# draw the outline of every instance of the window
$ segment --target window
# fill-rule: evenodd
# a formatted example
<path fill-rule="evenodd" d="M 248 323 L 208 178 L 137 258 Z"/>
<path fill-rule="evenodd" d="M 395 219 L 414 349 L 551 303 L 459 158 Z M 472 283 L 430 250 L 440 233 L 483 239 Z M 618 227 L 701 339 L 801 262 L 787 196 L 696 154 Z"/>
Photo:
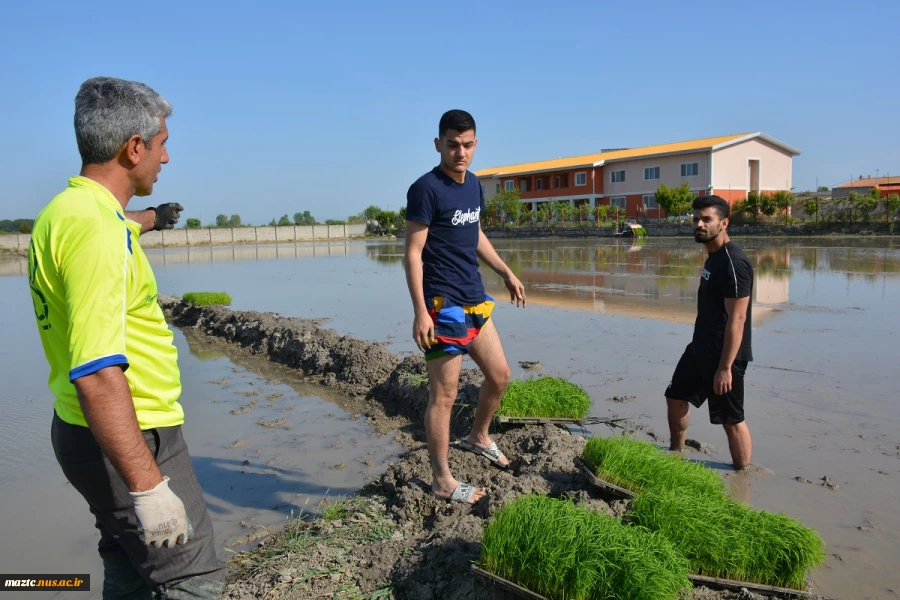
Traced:
<path fill-rule="evenodd" d="M 611 208 L 615 207 L 619 207 L 621 210 L 625 210 L 626 206 L 626 196 L 619 196 L 615 197 L 610 197 L 610 206 Z"/>
<path fill-rule="evenodd" d="M 497 183 L 496 186 L 496 193 L 500 194 L 501 187 L 500 183 Z"/>
<path fill-rule="evenodd" d="M 611 183 L 620 183 L 625 182 L 625 170 L 619 170 L 611 172 Z"/>
<path fill-rule="evenodd" d="M 520 190 L 521 192 L 525 192 L 529 191 L 528 184 L 528 180 L 526 179 L 520 179 Z"/>
<path fill-rule="evenodd" d="M 651 194 L 649 195 L 643 195 L 643 205 L 645 209 L 657 209 L 658 207 L 655 194 Z"/>
<path fill-rule="evenodd" d="M 536 181 L 536 190 L 543 190 L 543 178 L 538 178 Z"/>
<path fill-rule="evenodd" d="M 656 180 L 660 179 L 660 167 L 648 167 L 644 169 L 644 180 Z"/>
<path fill-rule="evenodd" d="M 561 178 L 560 176 L 556 176 L 555 179 L 555 188 L 558 189 L 562 187 L 561 182 Z"/>
<path fill-rule="evenodd" d="M 580 172 L 575 174 L 575 186 L 586 186 L 587 182 L 586 181 L 586 172 Z"/>
<path fill-rule="evenodd" d="M 508 179 L 505 183 L 505 190 L 510 192 L 514 191 L 514 181 Z"/>
<path fill-rule="evenodd" d="M 484 184 L 481 184 L 481 191 L 482 195 L 485 195 L 486 191 L 486 188 Z"/>
<path fill-rule="evenodd" d="M 692 163 L 687 163 L 681 164 L 681 177 L 693 177 L 698 175 L 699 171 L 699 163 L 696 162 Z"/>

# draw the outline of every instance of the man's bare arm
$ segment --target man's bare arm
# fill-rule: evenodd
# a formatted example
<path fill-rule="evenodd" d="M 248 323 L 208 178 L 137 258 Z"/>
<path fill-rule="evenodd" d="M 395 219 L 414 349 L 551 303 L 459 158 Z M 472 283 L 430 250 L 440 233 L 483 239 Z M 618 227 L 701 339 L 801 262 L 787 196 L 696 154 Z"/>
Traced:
<path fill-rule="evenodd" d="M 164 480 L 137 422 L 133 401 L 125 375 L 119 366 L 110 366 L 74 381 L 81 408 L 90 429 L 104 454 L 108 458 L 131 492 L 143 492 L 152 489 Z"/>
<path fill-rule="evenodd" d="M 141 234 L 154 230 L 173 229 L 179 220 L 181 211 L 184 211 L 183 206 L 178 203 L 165 203 L 153 208 L 153 207 L 140 211 L 126 211 L 126 217 L 140 224 L 141 226 Z"/>
<path fill-rule="evenodd" d="M 502 277 L 505 285 L 510 293 L 510 298 L 511 302 L 515 301 L 516 305 L 526 306 L 526 300 L 524 286 L 498 254 L 492 244 L 483 231 L 479 222 L 479 239 L 477 247 L 477 256 L 495 272 Z"/>
<path fill-rule="evenodd" d="M 154 230 L 156 219 L 156 211 L 151 209 L 146 210 L 138 211 L 126 211 L 125 216 L 129 219 L 138 223 L 141 225 L 141 234 Z"/>
<path fill-rule="evenodd" d="M 408 288 L 414 310 L 413 339 L 424 353 L 434 339 L 434 324 L 427 312 L 424 296 L 422 252 L 428 235 L 428 226 L 414 221 L 406 221 L 405 257 L 404 264 Z"/>

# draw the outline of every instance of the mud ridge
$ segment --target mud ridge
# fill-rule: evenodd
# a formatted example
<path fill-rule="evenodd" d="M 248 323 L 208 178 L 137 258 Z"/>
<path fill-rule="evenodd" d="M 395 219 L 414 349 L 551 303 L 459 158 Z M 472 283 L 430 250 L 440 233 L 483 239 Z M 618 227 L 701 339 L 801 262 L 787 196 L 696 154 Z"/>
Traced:
<path fill-rule="evenodd" d="M 431 473 L 422 425 L 428 398 L 425 364 L 420 356 L 399 358 L 381 344 L 358 340 L 321 327 L 325 320 L 286 318 L 275 314 L 186 305 L 176 298 L 160 296 L 159 301 L 168 319 L 177 326 L 196 329 L 302 372 L 307 379 L 366 399 L 366 419 L 377 432 L 394 433 L 406 452 L 352 498 L 341 500 L 333 510 L 321 506 L 314 512 L 331 518 L 296 521 L 261 541 L 254 551 L 239 554 L 230 561 L 228 585 L 223 597 L 238 600 L 253 598 L 310 598 L 498 600 L 513 597 L 484 586 L 470 574 L 470 565 L 480 557 L 480 539 L 487 520 L 505 503 L 529 492 L 558 497 L 568 496 L 584 507 L 620 517 L 627 511 L 627 502 L 594 490 L 574 466 L 573 459 L 581 453 L 585 438 L 552 425 L 519 427 L 491 433 L 511 463 L 507 472 L 494 467 L 483 458 L 460 448 L 454 441 L 468 434 L 482 376 L 478 370 L 464 370 L 460 377 L 460 389 L 451 424 L 450 466 L 457 479 L 487 488 L 487 496 L 473 506 L 443 501 L 430 492 Z M 732 600 L 765 597 L 697 588 L 681 599 Z"/>

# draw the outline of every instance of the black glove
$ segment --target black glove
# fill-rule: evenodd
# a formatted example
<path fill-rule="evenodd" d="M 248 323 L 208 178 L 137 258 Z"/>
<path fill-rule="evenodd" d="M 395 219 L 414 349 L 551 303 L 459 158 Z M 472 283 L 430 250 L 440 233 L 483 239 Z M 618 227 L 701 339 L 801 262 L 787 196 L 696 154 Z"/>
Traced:
<path fill-rule="evenodd" d="M 180 217 L 180 212 L 184 210 L 182 205 L 178 203 L 166 203 L 155 207 L 150 207 L 145 210 L 153 210 L 156 214 L 156 218 L 153 229 L 155 231 L 159 231 L 165 229 L 173 229 L 177 223 Z"/>

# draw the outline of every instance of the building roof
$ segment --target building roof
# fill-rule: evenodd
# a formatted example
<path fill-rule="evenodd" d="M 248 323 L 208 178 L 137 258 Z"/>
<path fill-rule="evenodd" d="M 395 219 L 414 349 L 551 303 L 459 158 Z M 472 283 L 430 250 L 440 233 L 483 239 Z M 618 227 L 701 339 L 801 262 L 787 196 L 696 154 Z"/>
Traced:
<path fill-rule="evenodd" d="M 729 135 L 679 142 L 569 157 L 483 169 L 475 172 L 477 177 L 506 176 L 579 167 L 592 167 L 623 160 L 707 150 L 716 150 L 756 138 L 760 138 L 783 149 L 793 155 L 799 155 L 800 151 L 761 132 Z"/>
<path fill-rule="evenodd" d="M 866 187 L 883 186 L 888 184 L 892 185 L 900 183 L 900 175 L 891 176 L 872 178 L 870 177 L 852 180 L 852 181 L 835 186 L 835 188 L 851 188 Z"/>

